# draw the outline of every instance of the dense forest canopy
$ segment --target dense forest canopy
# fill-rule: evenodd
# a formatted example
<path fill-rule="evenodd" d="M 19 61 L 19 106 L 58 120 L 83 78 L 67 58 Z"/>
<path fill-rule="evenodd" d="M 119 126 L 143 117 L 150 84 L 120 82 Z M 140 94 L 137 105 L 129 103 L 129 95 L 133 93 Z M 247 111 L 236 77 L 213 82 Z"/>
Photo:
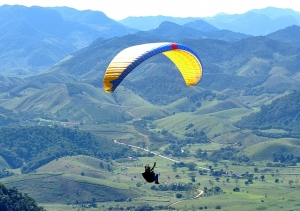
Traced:
<path fill-rule="evenodd" d="M 5 184 L 0 183 L 0 210 L 3 211 L 44 211 L 46 210 L 42 207 L 38 206 L 34 199 L 30 197 L 26 194 L 24 194 L 20 192 L 15 188 L 9 188 L 4 185 Z"/>
<path fill-rule="evenodd" d="M 237 122 L 236 125 L 241 128 L 260 129 L 282 129 L 288 131 L 290 135 L 296 136 L 294 135 L 300 136 L 300 106 L 299 108 L 300 100 L 300 91 L 294 91 L 287 95 L 282 97 L 275 100 L 269 105 L 262 106 L 260 111 L 256 113 L 253 113 Z"/>
<path fill-rule="evenodd" d="M 124 157 L 131 151 L 128 147 L 117 145 L 110 141 L 104 138 L 100 140 L 96 139 L 91 133 L 72 129 L 55 126 L 56 127 L 38 126 L 33 127 L 22 127 L 0 128 L 0 154 L 12 168 L 22 168 L 22 173 L 27 173 L 55 159 L 69 155 L 86 155 L 106 159 Z"/>

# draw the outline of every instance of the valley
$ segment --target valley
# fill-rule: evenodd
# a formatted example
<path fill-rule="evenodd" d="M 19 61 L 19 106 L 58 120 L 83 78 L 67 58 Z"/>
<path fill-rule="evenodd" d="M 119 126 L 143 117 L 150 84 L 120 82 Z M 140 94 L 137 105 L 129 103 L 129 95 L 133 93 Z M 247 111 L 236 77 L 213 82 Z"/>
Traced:
<path fill-rule="evenodd" d="M 221 25 L 225 23 L 217 18 L 197 20 L 165 18 L 157 27 L 148 31 L 139 31 L 112 20 L 101 12 L 83 11 L 63 7 L 51 8 L 12 6 L 0 6 L 0 24 L 4 30 L 0 34 L 1 57 L 0 80 L 0 183 L 8 187 L 15 188 L 34 199 L 48 211 L 119 210 L 227 210 L 299 210 L 300 140 L 300 68 L 300 25 L 291 25 L 281 28 L 272 21 L 270 27 L 252 34 L 242 34 L 253 30 L 256 15 L 252 16 L 256 11 L 246 14 L 250 21 L 241 25 L 240 16 L 228 16 L 239 26 L 240 32 L 217 28 L 211 24 Z M 162 54 L 151 57 L 136 67 L 122 82 L 112 94 L 107 94 L 103 87 L 103 78 L 107 67 L 118 52 L 130 46 L 154 42 L 171 42 L 189 46 L 199 57 L 203 66 L 203 76 L 196 86 L 186 86 L 177 67 Z M 157 161 L 155 172 L 159 174 L 159 185 L 145 182 L 141 174 L 146 164 L 151 165 Z M 48 30 L 33 20 L 44 20 L 47 14 L 53 30 Z M 299 13 L 283 10 L 284 14 L 293 17 L 294 24 L 299 17 Z M 146 17 L 139 20 L 154 20 L 156 17 Z M 29 14 L 36 15 L 36 19 L 32 19 Z M 122 23 L 132 24 L 129 19 Z M 8 21 L 6 15 L 13 17 Z M 19 30 L 17 24 L 24 27 Z M 267 34 L 272 29 L 277 29 Z"/>

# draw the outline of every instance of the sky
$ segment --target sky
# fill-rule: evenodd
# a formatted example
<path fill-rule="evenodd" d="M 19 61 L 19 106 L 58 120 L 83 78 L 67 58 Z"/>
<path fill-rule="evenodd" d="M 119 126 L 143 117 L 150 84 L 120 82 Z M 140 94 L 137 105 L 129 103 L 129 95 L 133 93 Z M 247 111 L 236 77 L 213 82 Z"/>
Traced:
<path fill-rule="evenodd" d="M 0 0 L 0 6 L 5 4 L 12 5 L 36 6 L 48 7 L 63 6 L 74 8 L 78 10 L 91 10 L 104 12 L 108 17 L 118 21 L 130 16 L 154 16 L 159 15 L 177 17 L 210 17 L 220 13 L 235 14 L 241 14 L 253 9 L 261 9 L 270 6 L 280 8 L 289 8 L 300 12 L 300 0 Z"/>

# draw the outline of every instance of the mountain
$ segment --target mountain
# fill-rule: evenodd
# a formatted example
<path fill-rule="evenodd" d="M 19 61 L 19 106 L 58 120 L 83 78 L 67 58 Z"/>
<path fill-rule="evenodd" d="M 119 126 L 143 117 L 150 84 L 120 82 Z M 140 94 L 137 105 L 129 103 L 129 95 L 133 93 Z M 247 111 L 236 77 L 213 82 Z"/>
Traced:
<path fill-rule="evenodd" d="M 59 61 L 75 51 L 86 46 L 99 37 L 107 38 L 115 36 L 119 36 L 136 31 L 128 28 L 110 19 L 100 12 L 82 11 L 78 11 L 73 9 L 63 8 L 55 8 L 57 9 L 38 7 L 28 7 L 15 5 L 13 6 L 5 5 L 0 7 L 0 25 L 1 29 L 0 36 L 0 73 L 7 75 L 17 75 L 21 76 L 33 74 L 45 69 Z M 79 19 L 75 17 L 82 16 L 87 18 Z"/>
<path fill-rule="evenodd" d="M 124 88 L 119 89 L 120 94 L 140 99 L 132 102 L 131 107 L 142 105 L 142 99 L 153 105 L 166 105 L 187 96 L 203 92 L 198 88 L 214 90 L 236 98 L 245 104 L 252 106 L 258 106 L 262 102 L 271 100 L 279 94 L 299 88 L 299 47 L 281 42 L 262 36 L 250 37 L 233 42 L 211 39 L 202 39 L 174 38 L 171 42 L 179 42 L 192 48 L 200 56 L 203 66 L 203 78 L 194 90 L 177 84 L 183 84 L 181 76 L 168 59 L 162 55 L 156 56 L 144 62 L 130 74 L 126 78 L 121 84 Z M 89 46 L 80 50 L 43 72 L 34 76 L 23 78 L 24 84 L 16 86 L 14 94 L 1 100 L 1 105 L 7 109 L 17 109 L 21 111 L 40 111 L 44 109 L 55 113 L 60 110 L 65 114 L 73 106 L 75 112 L 80 112 L 76 116 L 81 117 L 87 109 L 99 107 L 109 109 L 120 114 L 119 121 L 126 121 L 126 116 L 116 111 L 120 106 L 120 99 L 114 96 L 119 95 L 105 95 L 102 88 L 102 80 L 105 70 L 112 59 L 118 52 L 127 47 L 143 43 L 169 41 L 166 37 L 154 36 L 152 30 L 104 40 L 100 39 L 96 40 Z M 97 114 L 97 119 L 108 120 L 103 114 L 109 114 L 108 109 L 104 113 L 97 109 L 93 109 Z M 68 86 L 62 84 L 71 84 L 79 91 L 72 95 L 68 91 Z M 184 30 L 183 26 L 175 25 L 174 30 Z M 260 95 L 265 96 L 259 101 L 255 100 Z M 172 26 L 175 24 L 166 22 L 165 26 Z M 36 84 L 32 88 L 25 84 Z M 86 102 L 95 103 L 89 106 Z M 86 115 L 86 121 L 90 118 Z"/>
<path fill-rule="evenodd" d="M 300 21 L 300 12 L 292 9 L 282 8 L 271 7 L 267 7 L 263 9 L 256 9 L 250 10 L 253 12 L 259 14 L 263 14 L 274 20 L 275 19 L 279 18 L 283 16 L 289 16 L 294 18 L 299 21 Z"/>
<path fill-rule="evenodd" d="M 290 46 L 278 41 L 277 41 L 261 36 L 257 37 L 251 37 L 234 42 L 225 41 L 210 39 L 200 39 L 174 38 L 172 41 L 181 43 L 191 47 L 200 57 L 202 59 L 203 65 L 207 73 L 216 73 L 220 72 L 227 73 L 231 75 L 242 75 L 254 76 L 254 73 L 239 72 L 239 68 L 241 68 L 254 58 L 260 58 L 264 60 L 270 60 L 274 59 L 273 54 L 277 52 L 284 58 L 291 58 L 292 55 L 298 55 L 299 48 L 295 46 Z M 152 36 L 153 32 L 154 31 L 144 32 L 141 37 L 139 32 L 135 34 L 118 37 L 106 40 L 97 40 L 89 46 L 77 52 L 71 57 L 63 61 L 58 65 L 54 66 L 42 74 L 57 73 L 71 75 L 83 80 L 84 79 L 101 77 L 112 58 L 120 51 L 125 48 L 134 45 L 150 42 L 157 42 L 168 41 L 167 38 L 158 36 L 158 32 L 156 36 Z M 274 60 L 281 65 L 291 65 L 280 61 Z M 297 68 L 291 69 L 286 66 L 282 66 L 294 72 L 297 71 Z M 175 24 L 166 23 L 166 26 L 170 26 Z M 263 75 L 264 74 L 259 72 L 255 74 Z"/>
<path fill-rule="evenodd" d="M 169 22 L 164 22 L 156 29 L 107 39 L 99 38 L 86 47 L 74 52 L 47 69 L 33 76 L 20 78 L 4 76 L 0 78 L 1 95 L 0 104 L 4 108 L 18 111 L 49 114 L 53 118 L 57 120 L 66 118 L 70 121 L 83 121 L 84 123 L 125 122 L 132 119 L 124 112 L 133 109 L 137 110 L 148 107 L 149 115 L 155 114 L 155 109 L 159 109 L 159 117 L 170 115 L 162 106 L 168 106 L 173 102 L 172 111 L 179 112 L 184 111 L 183 106 L 188 102 L 187 110 L 199 113 L 203 113 L 198 100 L 193 100 L 195 95 L 200 95 L 207 90 L 212 90 L 219 93 L 211 99 L 235 98 L 236 99 L 220 103 L 216 107 L 229 104 L 234 107 L 238 103 L 227 103 L 238 99 L 243 107 L 255 107 L 271 101 L 287 91 L 291 91 L 299 88 L 299 47 L 290 43 L 297 41 L 298 34 L 293 32 L 298 31 L 298 26 L 288 27 L 276 32 L 285 38 L 284 42 L 271 36 L 250 36 L 223 30 L 216 30 L 212 28 L 206 32 L 195 29 L 205 23 L 197 21 L 199 25 L 180 25 Z M 153 42 L 165 42 L 168 41 L 177 42 L 189 46 L 200 56 L 203 66 L 203 77 L 199 85 L 190 89 L 186 87 L 177 85 L 183 84 L 181 76 L 174 66 L 162 54 L 148 60 L 135 69 L 122 83 L 115 95 L 106 95 L 102 88 L 102 78 L 109 63 L 115 55 L 123 49 L 132 45 Z M 92 12 L 87 12 L 87 17 L 81 19 L 75 15 L 76 11 L 66 9 L 69 13 L 63 16 L 82 22 L 93 22 Z M 236 40 L 228 41 L 223 37 L 222 33 L 229 37 L 237 36 Z M 49 12 L 56 15 L 62 19 L 61 15 L 52 8 Z M 6 122 L 15 122 L 15 117 Z M 59 33 L 54 31 L 52 35 Z M 70 116 L 69 112 L 75 114 Z"/>
<path fill-rule="evenodd" d="M 243 14 L 219 14 L 212 17 L 182 18 L 177 18 L 165 16 L 157 16 L 135 17 L 129 17 L 124 19 L 119 22 L 129 27 L 135 28 L 144 31 L 146 31 L 157 28 L 162 22 L 167 21 L 175 23 L 181 25 L 188 25 L 190 27 L 199 21 L 203 23 L 204 21 L 206 26 L 201 28 L 201 31 L 209 30 L 210 32 L 214 28 L 232 31 L 244 34 L 257 36 L 258 35 L 266 35 L 289 26 L 296 25 L 300 26 L 300 13 L 291 9 L 285 9 L 270 7 L 266 7 L 268 8 L 251 10 Z"/>
<path fill-rule="evenodd" d="M 283 9 L 268 7 L 268 8 L 257 10 L 251 10 L 243 14 L 227 15 L 229 14 L 221 14 L 211 17 L 203 18 L 203 20 L 220 29 L 226 29 L 231 31 L 238 32 L 251 35 L 266 35 L 273 32 L 289 26 L 296 25 L 300 26 L 300 13 L 289 9 Z"/>
<path fill-rule="evenodd" d="M 219 31 L 219 29 L 204 21 L 200 19 L 198 20 L 192 21 L 182 25 L 184 26 L 196 29 L 203 32 L 208 32 Z"/>
<path fill-rule="evenodd" d="M 66 7 L 53 7 L 50 9 L 52 9 L 59 12 L 63 19 L 72 22 L 79 23 L 89 28 L 93 29 L 97 32 L 97 37 L 92 38 L 94 39 L 99 37 L 108 38 L 109 38 L 117 36 L 121 36 L 133 33 L 139 30 L 136 29 L 127 27 L 114 20 L 107 17 L 103 12 L 99 11 L 86 10 L 80 11 L 72 8 Z"/>
<path fill-rule="evenodd" d="M 242 33 L 237 33 L 226 30 L 219 30 L 210 26 L 205 25 L 199 26 L 200 21 L 197 21 L 197 23 L 186 24 L 184 25 L 179 25 L 175 23 L 166 21 L 164 21 L 155 29 L 150 30 L 145 32 L 144 31 L 138 32 L 135 34 L 142 36 L 149 36 L 164 37 L 167 39 L 172 40 L 176 40 L 185 38 L 194 39 L 213 39 L 231 41 L 236 41 L 244 38 L 249 37 L 249 35 L 241 34 Z"/>
<path fill-rule="evenodd" d="M 150 25 L 156 23 L 155 27 L 149 31 L 138 32 L 138 29 L 131 28 L 109 18 L 103 12 L 88 10 L 80 11 L 66 7 L 27 7 L 16 5 L 13 6 L 5 5 L 0 7 L 0 25 L 1 29 L 0 36 L 0 54 L 1 58 L 0 63 L 0 74 L 24 77 L 24 76 L 33 75 L 54 65 L 64 58 L 72 57 L 71 54 L 87 46 L 97 39 L 103 40 L 135 33 L 139 33 L 140 36 L 155 36 L 155 39 L 164 40 L 189 38 L 196 39 L 204 38 L 207 39 L 216 39 L 228 41 L 236 41 L 250 36 L 254 34 L 264 34 L 252 31 L 255 30 L 265 30 L 269 32 L 273 32 L 273 30 L 281 29 L 292 24 L 299 25 L 297 21 L 298 13 L 294 11 L 272 8 L 264 10 L 251 11 L 241 15 L 225 15 L 208 18 L 176 18 L 163 16 L 151 17 L 139 17 L 134 18 L 134 23 L 140 23 L 144 26 Z M 237 26 L 239 30 L 237 28 L 223 27 L 227 24 Z M 218 28 L 217 24 L 224 25 Z M 256 25 L 258 20 L 261 25 Z M 130 21 L 130 17 L 126 21 Z"/>
<path fill-rule="evenodd" d="M 143 31 L 149 31 L 149 30 L 157 28 L 162 22 L 166 21 L 175 23 L 181 25 L 197 20 L 201 19 L 199 18 L 191 18 L 193 17 L 185 18 L 180 18 L 158 15 L 160 16 L 152 16 L 132 17 L 128 17 L 122 20 L 118 21 L 119 22 L 122 24 L 131 28 L 134 28 Z"/>
<path fill-rule="evenodd" d="M 290 43 L 288 44 L 300 46 L 300 40 L 298 39 L 300 35 L 300 26 L 294 25 L 293 25 L 280 30 L 274 32 L 267 35 L 267 37 L 272 39 L 280 41 Z"/>

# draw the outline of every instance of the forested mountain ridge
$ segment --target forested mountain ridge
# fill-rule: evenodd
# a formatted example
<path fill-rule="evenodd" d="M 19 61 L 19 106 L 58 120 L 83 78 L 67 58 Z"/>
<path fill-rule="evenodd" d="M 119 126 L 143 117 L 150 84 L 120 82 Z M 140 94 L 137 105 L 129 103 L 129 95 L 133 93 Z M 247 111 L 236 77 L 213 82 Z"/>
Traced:
<path fill-rule="evenodd" d="M 112 159 L 123 157 L 132 153 L 127 147 L 117 146 L 112 142 L 104 138 L 98 140 L 88 132 L 65 128 L 57 126 L 53 127 L 45 127 L 38 126 L 34 127 L 20 127 L 0 128 L 1 144 L 0 156 L 2 156 L 12 168 L 22 168 L 22 173 L 29 173 L 55 159 L 70 155 L 87 155 L 103 159 L 111 158 Z"/>
<path fill-rule="evenodd" d="M 279 30 L 275 32 L 268 34 L 267 37 L 269 38 L 283 42 L 286 42 L 293 45 L 296 45 L 300 46 L 300 43 L 299 39 L 296 38 L 300 36 L 300 27 L 296 25 L 292 25 L 294 26 L 290 26 L 284 29 Z"/>
<path fill-rule="evenodd" d="M 295 136 L 300 137 L 300 110 L 299 106 L 300 102 L 300 91 L 298 90 L 293 92 L 275 100 L 269 105 L 262 106 L 259 112 L 253 113 L 246 117 L 244 117 L 236 123 L 237 126 L 243 128 L 249 128 L 254 130 L 258 130 L 260 129 L 264 130 L 269 129 L 281 129 L 289 132 L 283 136 L 291 137 Z"/>

